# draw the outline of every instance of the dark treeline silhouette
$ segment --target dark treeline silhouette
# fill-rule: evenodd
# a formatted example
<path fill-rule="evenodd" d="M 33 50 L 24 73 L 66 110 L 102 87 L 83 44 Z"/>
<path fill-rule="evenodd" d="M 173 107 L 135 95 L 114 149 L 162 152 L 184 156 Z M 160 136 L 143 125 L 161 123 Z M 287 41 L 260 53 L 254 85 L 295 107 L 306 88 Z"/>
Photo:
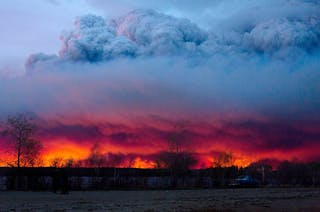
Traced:
<path fill-rule="evenodd" d="M 266 164 L 253 164 L 245 168 L 231 167 L 218 167 L 206 169 L 194 170 L 177 170 L 172 175 L 172 169 L 145 169 L 123 168 L 55 168 L 51 167 L 43 168 L 16 168 L 4 167 L 0 168 L 0 189 L 5 190 L 53 190 L 66 188 L 73 190 L 111 190 L 118 189 L 168 189 L 211 188 L 227 187 L 231 186 L 235 179 L 240 176 L 249 175 L 258 182 L 255 186 L 273 187 L 290 186 L 320 186 L 320 163 L 302 163 L 285 161 L 280 164 L 277 170 L 272 170 L 270 165 Z M 57 178 L 57 171 L 63 174 L 64 179 Z M 64 184 L 56 184 L 56 182 L 63 182 Z M 19 183 L 16 182 L 19 178 Z M 58 186 L 65 186 L 61 188 Z"/>
<path fill-rule="evenodd" d="M 279 163 L 277 167 L 273 166 L 267 161 L 259 161 L 251 164 L 247 167 L 241 168 L 234 166 L 235 159 L 232 152 L 219 152 L 215 156 L 210 168 L 199 170 L 191 170 L 197 162 L 195 155 L 188 147 L 192 136 L 185 127 L 185 122 L 178 124 L 167 136 L 168 148 L 161 152 L 155 153 L 142 161 L 152 161 L 154 169 L 136 169 L 136 159 L 142 156 L 133 154 L 111 153 L 102 152 L 101 144 L 96 143 L 92 147 L 89 155 L 86 159 L 76 161 L 72 159 L 54 158 L 50 163 L 51 168 L 41 168 L 41 160 L 40 155 L 42 147 L 41 142 L 35 139 L 36 126 L 33 119 L 25 113 L 9 117 L 1 129 L 2 133 L 6 138 L 7 150 L 11 156 L 6 168 L 0 168 L 0 190 L 12 189 L 33 190 L 51 189 L 64 191 L 68 188 L 75 189 L 116 189 L 183 188 L 203 187 L 208 188 L 236 185 L 238 176 L 249 176 L 252 181 L 257 186 L 320 186 L 320 162 L 304 163 L 293 161 L 286 161 Z"/>

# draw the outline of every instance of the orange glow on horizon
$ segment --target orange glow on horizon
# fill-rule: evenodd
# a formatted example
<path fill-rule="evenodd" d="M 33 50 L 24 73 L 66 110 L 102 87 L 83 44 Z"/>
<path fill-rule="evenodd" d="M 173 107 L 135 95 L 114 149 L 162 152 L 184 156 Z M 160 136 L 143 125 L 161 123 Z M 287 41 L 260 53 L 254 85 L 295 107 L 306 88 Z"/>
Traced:
<path fill-rule="evenodd" d="M 143 146 L 138 146 L 132 145 L 127 148 L 121 145 L 117 146 L 113 143 L 104 142 L 99 144 L 99 154 L 106 154 L 110 153 L 115 155 L 119 154 L 123 157 L 121 162 L 116 163 L 118 168 L 157 168 L 157 161 L 151 156 L 165 150 L 162 147 L 154 148 L 152 152 L 150 146 L 147 147 L 145 152 Z M 87 159 L 93 146 L 91 142 L 85 142 L 79 143 L 65 139 L 61 139 L 57 140 L 53 139 L 46 142 L 43 150 L 41 156 L 43 162 L 42 165 L 47 167 L 52 166 L 53 160 L 58 158 L 64 161 L 71 159 L 76 163 Z M 317 148 L 310 149 L 310 147 L 306 147 L 289 151 L 279 151 L 281 150 L 265 151 L 245 152 L 239 149 L 228 149 L 228 152 L 232 153 L 233 159 L 232 164 L 222 165 L 224 167 L 229 166 L 246 167 L 255 162 L 267 158 L 274 159 L 280 161 L 286 160 L 301 159 L 297 161 L 305 162 L 303 159 L 311 152 L 316 152 Z M 214 152 L 223 152 L 225 149 L 216 145 L 209 148 L 199 148 L 195 151 L 195 155 L 197 162 L 197 164 L 191 167 L 197 169 L 214 167 L 214 163 L 216 159 Z M 0 161 L 0 166 L 8 166 L 5 159 L 9 160 L 9 156 L 2 154 L 2 157 Z M 11 161 L 13 161 L 11 156 Z"/>
<path fill-rule="evenodd" d="M 60 158 L 64 160 L 72 159 L 76 161 L 78 160 L 82 160 L 86 158 L 87 158 L 90 153 L 90 149 L 85 146 L 78 145 L 74 143 L 70 142 L 62 141 L 63 145 L 55 145 L 51 147 L 47 148 L 47 149 L 42 155 L 44 166 L 50 166 L 53 160 L 57 158 Z"/>
<path fill-rule="evenodd" d="M 132 163 L 132 168 L 144 168 L 151 169 L 156 167 L 156 163 L 152 161 L 144 160 L 139 157 L 137 157 L 136 159 L 135 157 L 133 164 Z"/>
<path fill-rule="evenodd" d="M 227 167 L 234 166 L 244 168 L 248 166 L 252 163 L 256 161 L 256 160 L 244 157 L 243 156 L 239 157 L 235 156 L 237 158 L 233 158 L 233 161 L 229 163 L 225 164 L 221 164 L 222 167 Z M 210 156 L 205 159 L 204 158 L 203 164 L 205 164 L 205 167 L 201 167 L 204 168 L 215 167 L 216 158 Z"/>

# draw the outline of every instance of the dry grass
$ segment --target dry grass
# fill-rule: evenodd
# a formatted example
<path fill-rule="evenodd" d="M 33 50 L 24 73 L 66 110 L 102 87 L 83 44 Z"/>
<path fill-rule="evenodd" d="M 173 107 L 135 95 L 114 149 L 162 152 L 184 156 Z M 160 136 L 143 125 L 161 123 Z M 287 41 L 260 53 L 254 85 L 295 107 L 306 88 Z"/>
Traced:
<path fill-rule="evenodd" d="M 293 211 L 320 211 L 320 189 L 316 188 L 269 188 L 263 189 L 259 188 L 257 189 L 219 189 L 201 190 L 139 191 L 98 191 L 72 192 L 68 195 L 61 195 L 48 192 L 0 192 L 0 211 L 107 211 L 198 211 Z"/>

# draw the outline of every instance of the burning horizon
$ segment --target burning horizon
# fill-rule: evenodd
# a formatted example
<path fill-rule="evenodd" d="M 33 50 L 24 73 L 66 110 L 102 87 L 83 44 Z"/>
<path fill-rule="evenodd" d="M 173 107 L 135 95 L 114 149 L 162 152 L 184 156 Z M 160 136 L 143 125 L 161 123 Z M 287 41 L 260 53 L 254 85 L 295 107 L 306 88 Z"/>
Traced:
<path fill-rule="evenodd" d="M 195 123 L 184 121 L 176 122 L 153 117 L 143 124 L 114 124 L 108 123 L 100 124 L 63 124 L 59 122 L 46 120 L 36 121 L 38 126 L 36 137 L 43 145 L 41 156 L 42 161 L 41 166 L 52 166 L 57 159 L 61 166 L 71 160 L 75 166 L 93 166 L 85 163 L 93 152 L 93 148 L 97 146 L 96 152 L 98 157 L 102 157 L 104 162 L 100 166 L 127 168 L 160 168 L 158 161 L 162 153 L 171 151 L 168 144 L 171 136 L 177 133 L 182 138 L 178 138 L 180 151 L 192 156 L 195 161 L 190 167 L 197 169 L 214 167 L 219 155 L 225 153 L 232 155 L 232 160 L 221 166 L 232 166 L 245 167 L 257 161 L 267 161 L 275 168 L 278 163 L 285 160 L 297 160 L 303 162 L 310 162 L 319 160 L 318 153 L 319 145 L 317 141 L 319 134 L 316 128 L 308 127 L 296 129 L 288 124 L 279 125 L 279 121 L 274 126 L 270 123 L 265 123 L 262 127 L 260 122 L 255 125 L 248 122 L 241 124 L 232 123 L 224 124 Z M 296 142 L 296 147 L 291 143 L 300 137 L 302 142 Z M 2 167 L 6 158 L 2 151 Z M 2 149 L 6 149 L 6 142 L 1 143 Z"/>

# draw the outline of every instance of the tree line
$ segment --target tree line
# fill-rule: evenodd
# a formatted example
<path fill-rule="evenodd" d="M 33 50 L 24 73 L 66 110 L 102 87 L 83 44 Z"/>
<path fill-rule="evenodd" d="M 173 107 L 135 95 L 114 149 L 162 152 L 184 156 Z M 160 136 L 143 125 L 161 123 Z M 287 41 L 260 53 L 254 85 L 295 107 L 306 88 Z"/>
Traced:
<path fill-rule="evenodd" d="M 36 139 L 37 126 L 34 121 L 35 121 L 31 116 L 27 114 L 20 113 L 12 116 L 8 116 L 7 121 L 1 125 L 1 134 L 5 139 L 6 159 L 0 158 L 1 162 L 6 164 L 9 167 L 39 167 L 44 165 L 41 157 L 41 153 L 43 146 L 40 140 Z M 179 128 L 168 136 L 168 150 L 163 151 L 155 155 L 155 162 L 154 168 L 159 168 L 182 169 L 186 170 L 196 163 L 196 161 L 191 152 L 188 152 L 183 149 L 183 144 L 188 139 L 183 128 Z M 108 153 L 102 153 L 100 145 L 96 143 L 91 148 L 89 156 L 85 159 L 76 161 L 71 158 L 67 159 L 59 157 L 53 158 L 50 162 L 50 166 L 55 167 L 117 167 L 124 158 L 125 155 Z M 130 159 L 132 163 L 135 157 L 127 157 L 124 159 L 128 160 L 128 167 L 131 167 Z"/>
<path fill-rule="evenodd" d="M 6 137 L 6 151 L 10 157 L 1 160 L 9 167 L 39 167 L 43 165 L 41 158 L 41 152 L 43 148 L 41 141 L 36 139 L 37 127 L 32 117 L 26 114 L 17 114 L 7 118 L 6 122 L 2 124 L 1 131 L 2 136 Z M 264 183 L 272 179 L 276 179 L 282 182 L 286 182 L 290 181 L 300 183 L 305 179 L 311 179 L 314 181 L 318 181 L 320 177 L 320 162 L 304 163 L 293 161 L 284 161 L 280 163 L 275 172 L 270 164 L 261 161 L 250 164 L 248 167 L 242 168 L 237 167 L 237 174 L 247 173 L 259 179 Z M 154 155 L 154 168 L 159 169 L 168 169 L 173 177 L 186 172 L 197 162 L 192 152 L 187 151 L 184 147 L 186 143 L 190 140 L 188 133 L 182 123 L 176 126 L 174 131 L 168 135 L 168 149 Z M 67 159 L 56 157 L 50 162 L 50 166 L 58 168 L 67 167 L 90 167 L 94 168 L 111 167 L 116 167 L 123 160 L 124 156 L 120 154 L 107 153 L 103 153 L 99 144 L 94 144 L 91 149 L 89 155 L 86 159 L 77 161 L 71 159 Z M 214 168 L 218 178 L 223 182 L 228 177 L 229 169 L 234 170 L 234 158 L 232 152 L 221 152 L 216 156 L 211 168 Z M 130 160 L 127 167 L 130 168 Z M 124 158 L 128 161 L 128 156 Z M 132 161 L 135 157 L 133 154 Z M 240 171 L 245 169 L 245 172 Z"/>

